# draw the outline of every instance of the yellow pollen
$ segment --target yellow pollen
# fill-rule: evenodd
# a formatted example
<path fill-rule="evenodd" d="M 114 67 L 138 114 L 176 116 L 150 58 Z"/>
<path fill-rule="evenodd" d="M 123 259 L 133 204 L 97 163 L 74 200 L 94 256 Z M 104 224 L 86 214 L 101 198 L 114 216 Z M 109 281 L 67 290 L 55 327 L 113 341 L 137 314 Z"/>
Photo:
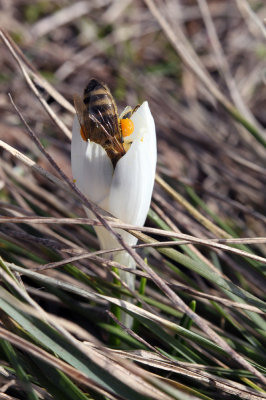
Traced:
<path fill-rule="evenodd" d="M 130 136 L 133 133 L 134 129 L 134 125 L 132 120 L 128 118 L 124 119 L 122 119 L 120 120 L 122 135 L 124 137 Z"/>
<path fill-rule="evenodd" d="M 82 127 L 80 127 L 80 134 L 83 140 L 87 142 L 87 140 L 86 136 Z"/>
<path fill-rule="evenodd" d="M 76 179 L 73 179 L 73 183 L 76 183 Z"/>

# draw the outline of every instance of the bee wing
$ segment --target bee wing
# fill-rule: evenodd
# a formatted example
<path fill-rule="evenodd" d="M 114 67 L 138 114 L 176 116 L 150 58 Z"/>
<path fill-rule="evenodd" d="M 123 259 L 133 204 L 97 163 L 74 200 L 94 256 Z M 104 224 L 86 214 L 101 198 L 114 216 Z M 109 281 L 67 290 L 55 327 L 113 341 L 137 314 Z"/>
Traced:
<path fill-rule="evenodd" d="M 122 136 L 121 131 L 119 127 L 119 123 L 118 118 L 116 113 L 103 114 L 100 108 L 98 108 L 97 111 L 90 115 L 90 117 L 95 123 L 98 127 L 98 131 L 100 129 L 103 134 L 105 138 L 105 142 L 101 143 L 107 152 L 107 153 L 112 160 L 116 158 L 116 154 L 124 154 L 125 152 L 122 143 Z"/>
<path fill-rule="evenodd" d="M 74 104 L 77 114 L 78 119 L 83 133 L 82 137 L 84 136 L 86 140 L 90 140 L 102 145 L 103 143 L 103 136 L 106 137 L 108 136 L 108 130 L 104 127 L 102 119 L 99 115 L 94 115 L 97 113 L 90 113 L 90 105 L 88 106 L 85 105 L 83 98 L 77 95 L 74 95 Z"/>
<path fill-rule="evenodd" d="M 92 111 L 94 112 L 90 114 L 92 119 L 93 119 L 98 126 L 102 128 L 108 138 L 108 139 L 112 140 L 112 138 L 119 138 L 120 136 L 120 132 L 117 114 L 113 112 L 107 113 L 102 111 L 100 107 Z"/>
<path fill-rule="evenodd" d="M 92 92 L 92 97 L 86 100 L 88 107 L 89 112 L 89 116 L 91 123 L 91 127 L 94 126 L 95 134 L 97 130 L 97 136 L 98 136 L 100 130 L 105 139 L 105 144 L 101 143 L 104 147 L 112 145 L 117 152 L 123 152 L 122 140 L 122 136 L 118 118 L 116 105 L 114 100 L 107 86 L 99 83 L 104 94 L 106 101 L 100 101 L 95 104 L 94 98 L 95 94 Z M 93 141 L 97 142 L 97 137 L 92 138 Z"/>
<path fill-rule="evenodd" d="M 94 99 L 96 94 L 92 93 L 92 100 L 88 104 L 90 113 L 94 118 L 98 125 L 99 126 L 105 127 L 109 137 L 110 135 L 119 139 L 120 133 L 118 118 L 116 104 L 110 91 L 108 87 L 104 84 L 98 83 L 98 87 L 100 87 L 101 92 L 98 96 L 103 96 L 96 100 L 96 106 Z M 97 98 L 97 93 L 95 97 Z"/>
<path fill-rule="evenodd" d="M 74 95 L 74 105 L 81 128 L 87 141 L 89 139 L 97 143 L 102 144 L 104 143 L 103 136 L 107 139 L 114 133 L 115 127 L 112 122 L 110 117 L 107 118 L 100 113 L 102 112 L 98 109 L 93 111 L 93 114 L 90 110 L 90 105 L 88 106 L 85 105 L 83 99 L 79 95 Z M 112 140 L 112 138 L 109 139 Z"/>

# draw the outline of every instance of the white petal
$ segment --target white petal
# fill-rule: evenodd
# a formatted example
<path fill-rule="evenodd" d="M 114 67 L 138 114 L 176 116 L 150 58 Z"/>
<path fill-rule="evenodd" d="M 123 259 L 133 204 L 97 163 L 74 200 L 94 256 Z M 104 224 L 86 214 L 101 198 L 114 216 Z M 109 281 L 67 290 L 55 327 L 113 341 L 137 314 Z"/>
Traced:
<path fill-rule="evenodd" d="M 131 116 L 135 126 L 134 133 L 130 136 L 134 135 L 135 139 L 127 153 L 120 159 L 115 168 L 110 194 L 109 203 L 109 211 L 114 215 L 123 221 L 129 223 L 143 226 L 149 209 L 154 182 L 156 162 L 156 138 L 154 121 L 149 109 L 148 103 L 144 102 L 142 106 Z"/>
<path fill-rule="evenodd" d="M 126 142 L 131 142 L 135 140 L 136 139 L 141 139 L 145 134 L 145 132 L 154 131 L 155 131 L 155 126 L 153 118 L 149 108 L 148 103 L 146 100 L 133 114 L 131 118 L 131 119 L 134 124 L 134 130 L 132 134 L 124 138 L 125 143 Z"/>
<path fill-rule="evenodd" d="M 80 126 L 77 117 L 75 117 L 73 122 L 71 152 L 72 175 L 80 191 L 92 201 L 104 208 L 106 208 L 113 174 L 113 167 L 111 161 L 106 152 L 100 145 L 90 141 L 85 142 L 81 137 L 80 132 Z"/>

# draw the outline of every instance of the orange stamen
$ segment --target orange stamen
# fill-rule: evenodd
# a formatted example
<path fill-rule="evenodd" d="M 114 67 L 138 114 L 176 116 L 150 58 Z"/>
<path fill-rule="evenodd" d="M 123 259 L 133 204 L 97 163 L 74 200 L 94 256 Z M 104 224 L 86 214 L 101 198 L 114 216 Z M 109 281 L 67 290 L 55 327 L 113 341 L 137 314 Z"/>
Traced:
<path fill-rule="evenodd" d="M 130 136 L 133 133 L 134 129 L 134 125 L 132 120 L 128 118 L 124 119 L 122 119 L 120 120 L 122 135 L 124 137 Z"/>

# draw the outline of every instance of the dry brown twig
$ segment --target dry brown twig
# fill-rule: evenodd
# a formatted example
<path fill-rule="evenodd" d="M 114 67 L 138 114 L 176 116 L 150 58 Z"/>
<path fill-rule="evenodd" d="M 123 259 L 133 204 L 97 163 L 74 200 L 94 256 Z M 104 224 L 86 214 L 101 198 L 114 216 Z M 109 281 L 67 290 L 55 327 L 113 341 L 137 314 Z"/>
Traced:
<path fill-rule="evenodd" d="M 228 251 L 233 253 L 253 259 L 266 264 L 266 259 L 251 253 L 224 245 L 223 243 L 234 244 L 262 244 L 266 243 L 266 238 L 262 237 L 249 238 L 223 239 L 216 238 L 214 239 L 203 239 L 180 233 L 172 231 L 168 231 L 155 228 L 133 226 L 119 222 L 114 222 L 106 217 L 106 220 L 111 227 L 117 229 L 123 229 L 145 241 L 145 236 L 138 233 L 139 231 L 163 236 L 164 237 L 170 237 L 182 240 L 175 243 L 172 241 L 160 242 L 151 240 L 149 243 L 141 245 L 133 246 L 135 248 L 148 247 L 163 247 L 187 244 L 193 243 L 202 245 L 206 245 L 215 248 Z M 86 224 L 94 226 L 102 226 L 103 224 L 95 220 L 84 218 L 78 218 L 74 219 L 62 218 L 36 217 L 0 217 L 0 223 L 9 223 L 7 222 L 18 223 L 27 222 L 40 224 L 44 223 L 49 224 Z M 103 251 L 103 254 L 121 250 L 121 248 Z"/>
<path fill-rule="evenodd" d="M 213 48 L 216 60 L 219 65 L 223 75 L 231 94 L 231 96 L 236 106 L 243 115 L 255 126 L 258 130 L 262 131 L 262 126 L 258 123 L 249 109 L 244 102 L 242 97 L 238 89 L 236 82 L 231 73 L 229 65 L 227 61 L 218 37 L 209 9 L 208 5 L 206 0 L 197 0 L 207 29 L 210 42 Z"/>
<path fill-rule="evenodd" d="M 250 28 L 250 31 L 256 35 L 262 35 L 266 40 L 266 29 L 263 23 L 251 8 L 247 0 L 236 0 L 236 3 L 239 9 L 243 16 L 243 18 L 247 20 L 247 24 Z"/>
<path fill-rule="evenodd" d="M 94 4 L 87 1 L 79 1 L 65 7 L 50 15 L 42 19 L 37 21 L 31 28 L 31 33 L 35 39 L 43 36 L 58 28 L 71 22 L 74 20 L 79 18 L 89 13 L 91 9 L 95 7 Z M 108 4 L 111 0 L 97 0 L 97 5 L 99 8 L 103 6 Z"/>
<path fill-rule="evenodd" d="M 35 84 L 42 88 L 63 107 L 68 111 L 74 114 L 75 110 L 73 106 L 48 82 L 41 76 L 29 62 L 7 32 L 0 28 L 0 36 L 19 66 L 24 76 L 26 81 L 30 88 L 41 103 L 44 108 L 52 119 L 58 126 L 60 130 L 61 130 L 65 133 L 67 137 L 71 137 L 67 129 L 64 125 L 62 121 L 57 117 L 51 108 L 43 98 L 40 94 L 36 88 Z"/>

